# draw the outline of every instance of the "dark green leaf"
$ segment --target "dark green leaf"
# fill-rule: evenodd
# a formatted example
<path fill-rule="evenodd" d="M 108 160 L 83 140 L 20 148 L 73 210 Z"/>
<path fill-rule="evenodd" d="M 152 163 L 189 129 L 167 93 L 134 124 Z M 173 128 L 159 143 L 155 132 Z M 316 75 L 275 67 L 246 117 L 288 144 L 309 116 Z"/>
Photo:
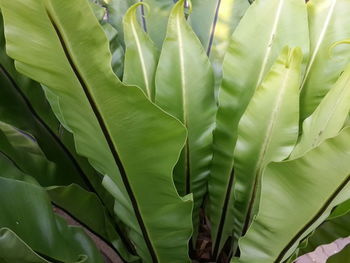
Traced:
<path fill-rule="evenodd" d="M 78 262 L 103 263 L 102 257 L 93 243 L 81 228 L 67 226 L 66 222 L 62 219 L 54 215 L 47 195 L 44 189 L 39 186 L 32 183 L 6 178 L 0 177 L 0 231 L 3 235 L 1 236 L 0 249 L 9 249 L 13 253 L 0 254 L 0 258 L 5 256 L 4 260 L 8 260 L 12 257 L 16 257 L 16 252 L 13 248 L 21 245 L 23 250 L 23 245 L 19 244 L 17 239 L 14 243 L 9 243 L 14 237 L 6 229 L 10 229 L 19 237 L 35 252 L 52 259 L 62 262 Z M 6 243 L 1 239 L 6 238 Z"/>

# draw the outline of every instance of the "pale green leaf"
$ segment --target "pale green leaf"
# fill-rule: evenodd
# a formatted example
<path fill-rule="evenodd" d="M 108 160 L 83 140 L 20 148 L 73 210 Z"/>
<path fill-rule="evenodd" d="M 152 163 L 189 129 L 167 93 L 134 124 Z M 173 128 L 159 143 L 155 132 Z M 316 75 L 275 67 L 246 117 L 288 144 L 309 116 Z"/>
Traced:
<path fill-rule="evenodd" d="M 323 99 L 314 112 L 308 118 L 304 120 L 303 125 L 302 133 L 298 143 L 292 153 L 291 158 L 299 157 L 309 150 L 319 145 L 323 141 L 338 134 L 345 122 L 349 114 L 350 108 L 350 64 L 347 68 L 334 85 L 334 86 Z"/>
<path fill-rule="evenodd" d="M 192 230 L 191 217 L 192 201 L 179 197 L 172 180 L 172 171 L 185 141 L 185 129 L 179 122 L 151 103 L 138 87 L 123 85 L 114 74 L 111 67 L 111 56 L 108 46 L 108 41 L 86 0 L 67 1 L 55 0 L 17 0 L 11 1 L 1 0 L 1 7 L 5 20 L 5 28 L 8 54 L 16 60 L 16 69 L 46 86 L 58 97 L 60 108 L 67 125 L 73 133 L 78 153 L 88 158 L 91 164 L 104 176 L 104 186 L 116 197 L 115 208 L 118 217 L 128 228 L 129 237 L 135 245 L 138 253 L 145 263 L 171 261 L 175 263 L 189 262 L 188 252 L 188 243 Z"/>
<path fill-rule="evenodd" d="M 194 193 L 195 206 L 193 214 L 195 231 L 197 231 L 199 215 L 199 207 L 201 206 L 207 187 L 207 181 L 209 174 L 209 167 L 212 156 L 212 132 L 214 124 L 216 108 L 214 94 L 214 81 L 213 72 L 208 58 L 198 39 L 186 21 L 184 14 L 184 1 L 180 0 L 174 7 L 170 15 L 166 38 L 161 53 L 156 75 L 156 103 L 163 109 L 177 118 L 184 124 L 188 131 L 188 136 L 179 161 L 175 168 L 174 179 L 180 195 L 185 195 L 190 193 Z"/>
<path fill-rule="evenodd" d="M 232 36 L 223 64 L 223 79 L 219 94 L 219 106 L 214 134 L 214 154 L 211 175 L 209 182 L 209 195 L 208 214 L 212 227 L 212 237 L 215 243 L 224 243 L 227 239 L 232 227 L 227 226 L 222 237 L 218 239 L 218 230 L 225 221 L 225 213 L 232 214 L 232 205 L 229 213 L 225 207 L 225 203 L 232 199 L 233 165 L 233 157 L 237 136 L 237 129 L 239 121 L 256 89 L 261 83 L 272 64 L 285 46 L 296 47 L 301 47 L 304 56 L 303 67 L 304 69 L 308 55 L 308 36 L 306 7 L 303 0 L 256 0 L 248 9 Z"/>
<path fill-rule="evenodd" d="M 234 155 L 235 182 L 234 183 L 234 195 L 233 206 L 234 204 L 233 218 L 231 214 L 227 215 L 228 224 L 234 221 L 234 232 L 235 240 L 246 233 L 248 227 L 258 210 L 258 205 L 260 198 L 260 187 L 262 174 L 267 164 L 273 161 L 281 161 L 287 158 L 292 151 L 298 137 L 299 123 L 299 92 L 301 73 L 301 63 L 303 57 L 299 48 L 291 49 L 286 47 L 262 83 L 257 89 L 239 123 L 238 130 L 238 137 Z M 233 203 L 228 203 L 229 207 Z"/>
<path fill-rule="evenodd" d="M 0 121 L 5 122 L 25 132 L 34 136 L 37 140 L 38 144 L 45 154 L 48 159 L 56 164 L 57 172 L 62 176 L 57 177 L 55 184 L 60 185 L 75 183 L 82 185 L 87 185 L 87 181 L 85 178 L 85 173 L 72 155 L 67 149 L 65 145 L 61 143 L 58 133 L 59 125 L 47 102 L 39 84 L 19 73 L 15 69 L 13 60 L 6 55 L 5 50 L 5 40 L 2 21 L 1 20 L 0 49 L 0 117 Z"/>
<path fill-rule="evenodd" d="M 331 50 L 331 47 L 335 42 L 350 38 L 349 16 L 350 8 L 350 2 L 347 0 L 312 0 L 307 3 L 310 33 L 310 58 L 302 85 L 301 102 L 301 121 L 308 117 L 316 108 L 326 94 L 331 88 L 337 80 L 339 76 L 349 62 L 350 58 L 350 51 L 349 47 L 343 46 L 339 46 Z"/>
<path fill-rule="evenodd" d="M 350 165 L 349 161 L 350 155 L 350 129 L 346 129 L 337 136 L 327 140 L 318 147 L 310 151 L 298 159 L 271 164 L 267 166 L 262 179 L 262 192 L 259 213 L 245 236 L 241 239 L 239 244 L 241 253 L 240 263 L 261 263 L 282 262 L 291 256 L 302 240 L 306 237 L 328 217 L 334 207 L 350 198 Z"/>
<path fill-rule="evenodd" d="M 145 13 L 144 20 L 141 15 L 141 20 L 143 24 L 146 32 L 147 31 L 157 47 L 161 47 L 167 31 L 167 24 L 170 13 L 176 1 L 174 0 L 143 0 L 149 7 L 149 13 L 145 14 L 146 11 L 142 12 Z"/>
<path fill-rule="evenodd" d="M 150 7 L 147 11 L 142 5 L 140 8 L 137 13 L 138 13 L 138 19 L 144 31 L 148 33 L 156 45 L 157 47 L 161 48 L 166 32 L 166 27 L 170 11 L 176 1 L 172 0 L 143 0 L 142 2 L 146 3 Z M 124 32 L 122 20 L 128 9 L 134 4 L 141 1 L 135 0 L 106 0 L 106 5 L 108 12 L 108 20 L 117 30 L 121 35 L 119 39 L 124 46 Z"/>
<path fill-rule="evenodd" d="M 249 2 L 246 0 L 217 0 L 213 1 L 209 0 L 192 0 L 192 11 L 189 17 L 189 22 L 196 33 L 207 53 L 213 58 L 217 56 L 218 59 L 223 58 L 231 36 L 245 12 L 249 6 Z"/>
<path fill-rule="evenodd" d="M 230 38 L 235 29 L 249 6 L 249 2 L 246 0 L 192 0 L 193 10 L 189 17 L 189 22 L 196 33 L 207 53 L 213 65 L 216 76 L 216 83 L 219 87 L 221 80 L 223 59 L 228 47 Z"/>
<path fill-rule="evenodd" d="M 148 34 L 144 32 L 137 20 L 136 13 L 141 4 L 139 3 L 132 6 L 127 12 L 124 17 L 124 36 L 126 48 L 124 67 L 124 71 L 123 82 L 127 84 L 139 86 L 151 100 L 154 101 L 155 89 L 155 76 L 159 53 L 157 49 L 154 45 Z"/>

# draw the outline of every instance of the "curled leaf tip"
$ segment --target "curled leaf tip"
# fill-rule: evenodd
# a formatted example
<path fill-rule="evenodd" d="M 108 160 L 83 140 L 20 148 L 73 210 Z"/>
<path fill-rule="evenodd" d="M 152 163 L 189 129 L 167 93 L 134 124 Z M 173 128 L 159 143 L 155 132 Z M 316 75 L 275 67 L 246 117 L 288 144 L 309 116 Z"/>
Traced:
<path fill-rule="evenodd" d="M 330 46 L 328 52 L 329 58 L 333 57 L 334 54 L 333 53 L 334 48 L 335 48 L 339 45 L 346 44 L 350 44 L 350 39 L 343 39 L 345 40 L 341 40 L 334 43 Z M 337 59 L 337 61 L 341 61 L 345 59 Z"/>
<path fill-rule="evenodd" d="M 131 13 L 132 12 L 136 13 L 137 9 L 139 6 L 144 7 L 146 7 L 146 11 L 147 10 L 143 16 L 143 17 L 147 18 L 150 12 L 150 8 L 149 4 L 148 4 L 144 2 L 138 2 L 134 4 L 133 4 L 128 10 L 126 14 L 127 15 Z"/>

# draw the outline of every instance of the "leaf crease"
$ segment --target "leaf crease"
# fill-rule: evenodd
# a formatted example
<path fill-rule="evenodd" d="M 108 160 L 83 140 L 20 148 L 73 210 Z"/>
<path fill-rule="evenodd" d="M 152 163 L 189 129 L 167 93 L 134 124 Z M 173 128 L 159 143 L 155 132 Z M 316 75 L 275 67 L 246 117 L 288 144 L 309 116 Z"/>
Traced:
<path fill-rule="evenodd" d="M 158 263 L 158 259 L 152 244 L 144 222 L 139 208 L 136 199 L 134 195 L 130 184 L 128 180 L 126 172 L 113 141 L 106 124 L 99 109 L 94 100 L 90 92 L 87 84 L 75 64 L 61 32 L 53 17 L 50 12 L 46 9 L 47 14 L 50 21 L 58 37 L 66 57 L 87 98 L 98 122 L 114 159 L 116 165 L 119 170 L 121 177 L 128 194 L 134 210 L 136 217 L 144 238 L 153 262 Z"/>

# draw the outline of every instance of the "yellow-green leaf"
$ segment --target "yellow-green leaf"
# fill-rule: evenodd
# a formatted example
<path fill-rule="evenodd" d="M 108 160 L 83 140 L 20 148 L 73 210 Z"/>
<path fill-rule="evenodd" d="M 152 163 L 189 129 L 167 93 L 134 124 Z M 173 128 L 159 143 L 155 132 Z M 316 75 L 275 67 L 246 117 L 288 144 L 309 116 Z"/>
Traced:
<path fill-rule="evenodd" d="M 209 174 L 209 167 L 212 156 L 212 132 L 214 125 L 216 108 L 214 94 L 214 79 L 211 65 L 203 47 L 187 22 L 184 13 L 184 0 L 180 0 L 174 7 L 169 18 L 167 33 L 161 53 L 156 75 L 156 102 L 160 107 L 180 120 L 185 126 L 188 132 L 188 136 L 180 158 L 175 168 L 174 180 L 181 196 L 190 193 L 194 194 L 195 207 L 193 213 L 195 232 L 197 227 L 200 207 L 207 189 L 207 181 Z"/>
<path fill-rule="evenodd" d="M 233 157 L 237 136 L 237 129 L 239 121 L 256 89 L 259 86 L 275 60 L 285 46 L 300 47 L 304 56 L 303 69 L 306 65 L 309 46 L 306 8 L 304 0 L 256 0 L 248 9 L 232 36 L 223 64 L 223 78 L 221 87 L 219 91 L 219 106 L 214 134 L 214 152 L 213 161 L 209 183 L 209 196 L 208 213 L 212 226 L 212 236 L 215 245 L 220 243 L 220 248 L 230 235 L 233 227 L 232 223 L 226 224 L 225 214 L 231 214 L 233 209 L 226 204 L 232 199 L 233 167 Z M 219 231 L 225 233 L 219 235 Z"/>
<path fill-rule="evenodd" d="M 175 263 L 189 262 L 188 251 L 188 241 L 192 232 L 191 214 L 192 208 L 191 200 L 179 197 L 172 179 L 172 171 L 185 141 L 185 130 L 181 123 L 170 116 L 149 101 L 139 87 L 123 85 L 114 74 L 111 67 L 111 56 L 107 39 L 86 0 L 67 1 L 55 0 L 0 0 L 4 18 L 7 52 L 16 62 L 17 70 L 44 85 L 57 97 L 62 115 L 66 124 L 73 133 L 78 153 L 87 158 L 97 171 L 104 175 L 104 185 L 115 198 L 115 209 L 117 217 L 128 227 L 127 231 L 131 240 L 135 244 L 138 254 L 145 263 L 155 263 L 171 261 Z"/>
<path fill-rule="evenodd" d="M 350 48 L 347 46 L 339 46 L 333 49 L 330 48 L 335 42 L 350 38 L 350 28 L 348 25 L 350 21 L 349 12 L 350 14 L 350 2 L 347 0 L 312 0 L 307 3 L 310 33 L 310 58 L 302 84 L 301 103 L 301 121 L 311 115 L 321 101 L 337 80 L 339 76 L 349 62 L 350 56 Z"/>
<path fill-rule="evenodd" d="M 345 122 L 349 114 L 350 108 L 350 64 L 340 77 L 334 86 L 323 99 L 316 109 L 303 123 L 302 135 L 301 136 L 298 143 L 292 153 L 291 158 L 295 158 L 301 156 L 311 149 L 317 146 L 326 139 L 336 136 L 344 125 Z"/>
<path fill-rule="evenodd" d="M 258 210 L 258 205 L 260 198 L 260 187 L 262 174 L 267 164 L 273 161 L 281 161 L 287 158 L 292 151 L 298 137 L 299 125 L 299 92 L 301 73 L 301 63 L 303 57 L 299 48 L 291 49 L 286 47 L 262 83 L 255 93 L 239 123 L 238 130 L 238 137 L 234 155 L 234 168 L 235 172 L 233 210 L 234 219 L 230 216 L 226 218 L 235 222 L 234 227 L 235 240 L 245 233 Z M 233 205 L 229 202 L 229 206 Z"/>
<path fill-rule="evenodd" d="M 136 85 L 142 89 L 152 101 L 154 101 L 155 87 L 155 74 L 159 56 L 158 51 L 149 37 L 147 33 L 144 32 L 137 20 L 136 12 L 141 5 L 141 2 L 132 6 L 127 12 L 124 17 L 124 37 L 126 49 L 124 64 L 124 69 L 123 82 L 127 84 Z"/>
<path fill-rule="evenodd" d="M 241 239 L 239 244 L 241 253 L 241 258 L 235 262 L 244 263 L 260 263 L 283 262 L 291 256 L 302 240 L 306 237 L 328 217 L 334 207 L 350 198 L 350 160 L 350 129 L 346 129 L 337 136 L 327 140 L 318 147 L 307 153 L 302 157 L 297 159 L 268 165 L 263 175 L 262 182 L 262 193 L 259 213 L 245 236 Z"/>

